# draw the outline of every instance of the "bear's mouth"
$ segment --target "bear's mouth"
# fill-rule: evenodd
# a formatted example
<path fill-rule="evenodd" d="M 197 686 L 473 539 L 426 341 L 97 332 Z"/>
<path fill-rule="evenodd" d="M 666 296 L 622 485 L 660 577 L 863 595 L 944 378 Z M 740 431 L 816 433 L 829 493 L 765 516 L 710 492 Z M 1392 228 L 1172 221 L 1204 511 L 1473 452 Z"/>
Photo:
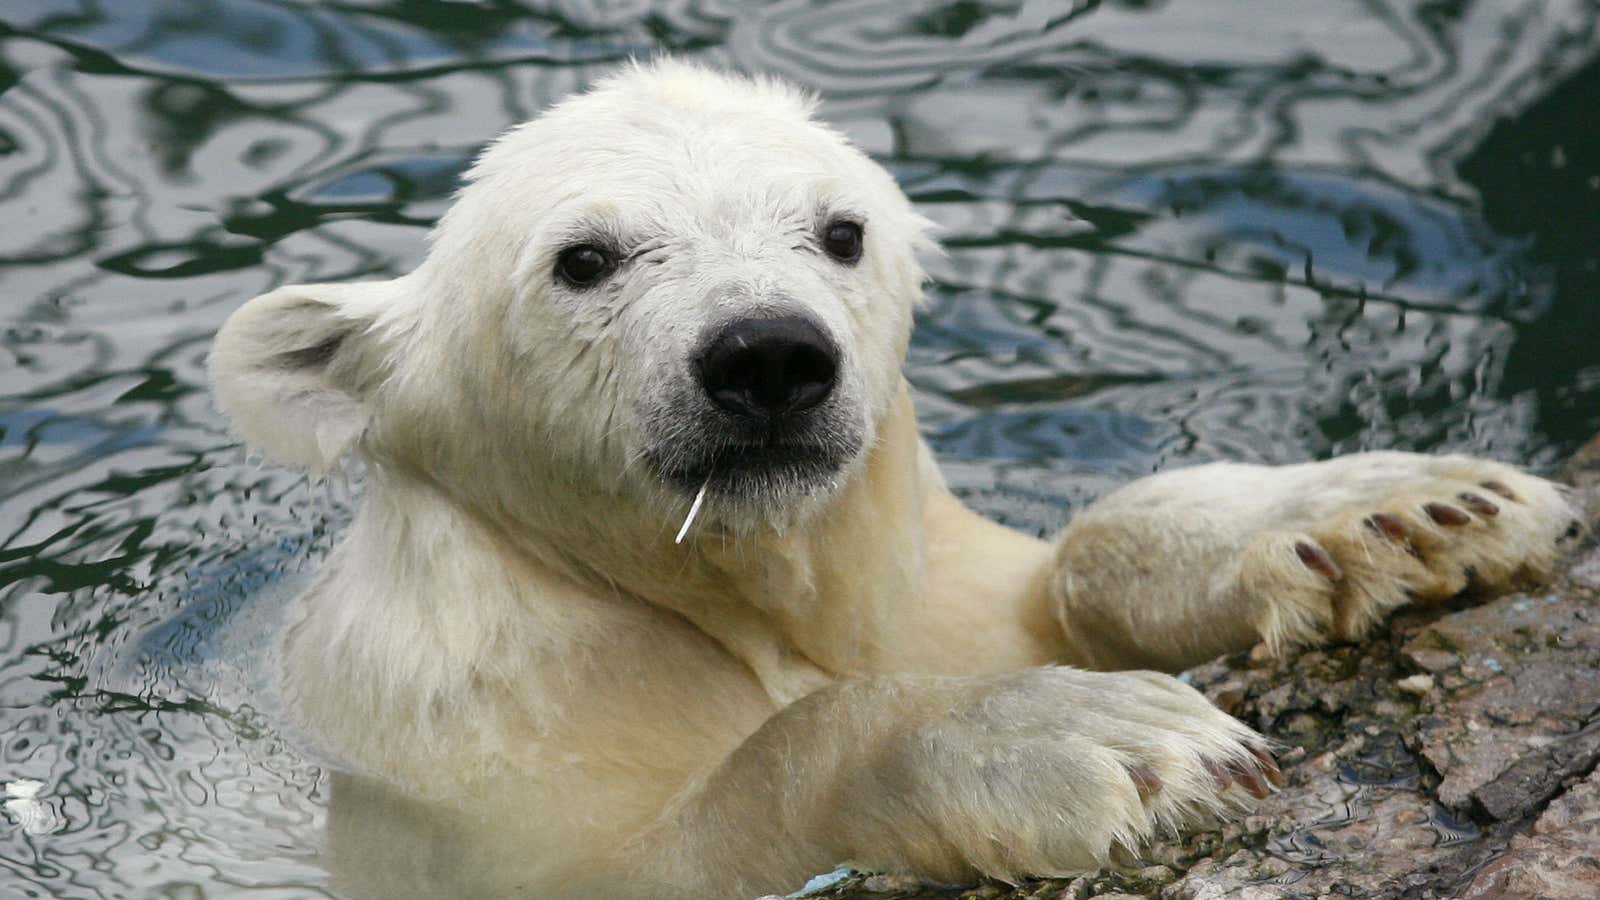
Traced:
<path fill-rule="evenodd" d="M 723 444 L 688 453 L 681 447 L 671 454 L 650 454 L 655 471 L 668 484 L 690 496 L 697 494 L 703 487 L 711 494 L 746 501 L 773 501 L 797 494 L 811 493 L 829 486 L 859 449 L 859 440 L 842 436 L 826 441 L 771 441 Z"/>

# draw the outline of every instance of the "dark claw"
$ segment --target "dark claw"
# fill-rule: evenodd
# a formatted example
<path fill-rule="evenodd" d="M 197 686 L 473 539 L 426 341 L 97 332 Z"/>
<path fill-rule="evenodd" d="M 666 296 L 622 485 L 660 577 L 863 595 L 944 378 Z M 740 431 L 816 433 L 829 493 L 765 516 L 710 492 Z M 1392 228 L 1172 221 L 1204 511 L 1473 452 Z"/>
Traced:
<path fill-rule="evenodd" d="M 1237 783 L 1257 799 L 1266 797 L 1272 790 L 1267 786 L 1280 787 L 1285 783 L 1285 779 L 1277 763 L 1267 751 L 1257 748 L 1249 748 L 1255 764 L 1240 762 L 1222 763 L 1207 761 L 1205 765 L 1212 776 L 1219 791 L 1225 790 Z"/>
<path fill-rule="evenodd" d="M 1472 521 L 1471 517 L 1458 508 L 1445 503 L 1433 502 L 1424 505 L 1423 510 L 1438 524 L 1449 527 L 1459 527 L 1467 524 Z"/>
<path fill-rule="evenodd" d="M 1280 787 L 1285 783 L 1285 779 L 1276 761 L 1271 754 L 1261 748 L 1250 748 L 1250 751 L 1260 765 L 1268 781 L 1274 786 Z"/>
<path fill-rule="evenodd" d="M 1377 513 L 1368 517 L 1365 522 L 1368 527 L 1382 534 L 1387 538 L 1398 543 L 1409 543 L 1412 532 L 1411 526 L 1406 520 L 1398 516 L 1386 513 Z"/>
<path fill-rule="evenodd" d="M 1518 499 L 1514 492 L 1502 482 L 1494 480 L 1480 482 L 1480 486 L 1493 492 L 1508 500 L 1515 501 Z"/>
<path fill-rule="evenodd" d="M 1469 492 L 1464 492 L 1458 495 L 1458 499 L 1473 512 L 1485 517 L 1493 517 L 1498 515 L 1500 509 L 1496 504 L 1477 494 Z"/>
<path fill-rule="evenodd" d="M 1271 793 L 1262 771 L 1249 764 L 1230 764 L 1228 768 L 1235 782 L 1257 799 L 1263 799 Z"/>
<path fill-rule="evenodd" d="M 1162 781 L 1152 768 L 1144 766 L 1133 766 L 1128 769 L 1129 776 L 1133 781 L 1139 796 L 1142 802 L 1147 802 L 1162 789 Z"/>
<path fill-rule="evenodd" d="M 1205 766 L 1213 778 L 1218 791 L 1224 791 L 1234 783 L 1235 775 L 1227 766 L 1213 761 L 1206 761 Z"/>
<path fill-rule="evenodd" d="M 1300 560 L 1311 570 L 1335 582 L 1339 580 L 1344 576 L 1338 564 L 1320 547 L 1310 542 L 1302 541 L 1295 544 L 1295 551 Z"/>

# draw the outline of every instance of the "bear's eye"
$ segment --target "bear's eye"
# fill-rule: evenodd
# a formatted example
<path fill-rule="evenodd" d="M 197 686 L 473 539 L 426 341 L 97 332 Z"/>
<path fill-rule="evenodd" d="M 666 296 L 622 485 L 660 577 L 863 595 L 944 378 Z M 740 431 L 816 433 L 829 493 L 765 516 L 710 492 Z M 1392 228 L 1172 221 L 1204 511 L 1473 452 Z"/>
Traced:
<path fill-rule="evenodd" d="M 836 260 L 847 265 L 853 264 L 861 258 L 863 247 L 863 233 L 862 226 L 855 222 L 844 220 L 837 220 L 828 224 L 824 229 L 822 235 L 822 244 L 825 251 Z"/>
<path fill-rule="evenodd" d="M 576 287 L 589 287 L 602 279 L 614 268 L 614 260 L 606 251 L 593 245 L 583 244 L 568 248 L 561 253 L 557 261 L 556 270 L 559 277 L 570 285 Z"/>

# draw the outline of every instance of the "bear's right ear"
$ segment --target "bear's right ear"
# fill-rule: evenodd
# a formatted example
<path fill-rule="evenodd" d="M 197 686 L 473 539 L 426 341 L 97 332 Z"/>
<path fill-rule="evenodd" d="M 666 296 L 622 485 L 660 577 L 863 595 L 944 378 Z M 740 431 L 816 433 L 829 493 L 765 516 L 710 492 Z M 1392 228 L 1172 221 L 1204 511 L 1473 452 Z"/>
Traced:
<path fill-rule="evenodd" d="M 368 425 L 368 394 L 383 372 L 375 321 L 395 292 L 395 282 L 371 283 L 287 286 L 255 298 L 233 313 L 218 332 L 208 360 L 216 401 L 243 439 L 279 462 L 324 472 L 333 466 Z"/>

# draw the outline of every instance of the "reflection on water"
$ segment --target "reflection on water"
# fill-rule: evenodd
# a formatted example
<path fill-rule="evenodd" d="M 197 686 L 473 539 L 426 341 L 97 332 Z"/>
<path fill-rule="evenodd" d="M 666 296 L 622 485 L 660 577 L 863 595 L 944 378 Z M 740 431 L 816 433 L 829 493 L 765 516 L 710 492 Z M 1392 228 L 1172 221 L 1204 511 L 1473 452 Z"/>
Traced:
<path fill-rule="evenodd" d="M 0 781 L 37 780 L 54 828 L 0 828 L 1 879 L 49 896 L 309 895 L 327 889 L 318 859 L 329 776 L 273 705 L 271 646 L 294 575 L 327 546 L 349 502 L 343 485 L 316 487 L 245 460 L 210 407 L 201 363 L 211 332 L 241 301 L 285 282 L 394 274 L 412 267 L 464 164 L 487 137 L 626 57 L 663 51 L 787 75 L 823 92 L 825 114 L 892 169 L 947 240 L 910 357 L 926 428 L 958 487 L 990 513 L 1041 532 L 1111 485 L 1154 468 L 1223 457 L 1285 462 L 1371 447 L 1469 450 L 1548 466 L 1600 426 L 1600 146 L 1591 119 L 1600 76 L 1594 0 L 1402 3 L 957 0 L 943 4 L 366 0 L 344 2 L 36 0 L 0 7 L 0 620 Z"/>

